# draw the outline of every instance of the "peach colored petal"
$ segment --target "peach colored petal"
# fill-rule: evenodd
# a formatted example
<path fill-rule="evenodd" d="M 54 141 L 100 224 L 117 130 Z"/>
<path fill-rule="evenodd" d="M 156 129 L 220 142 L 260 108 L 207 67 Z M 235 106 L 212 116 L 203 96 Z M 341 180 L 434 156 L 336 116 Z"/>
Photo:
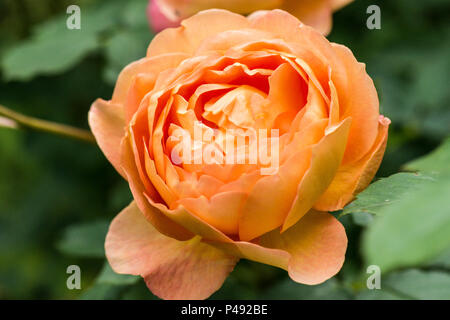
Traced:
<path fill-rule="evenodd" d="M 285 0 L 283 6 L 280 8 L 286 11 L 298 18 L 302 22 L 313 27 L 317 30 L 323 34 L 327 34 L 331 31 L 332 17 L 332 8 L 331 4 L 329 0 Z"/>
<path fill-rule="evenodd" d="M 344 156 L 344 162 L 360 160 L 372 147 L 378 134 L 379 103 L 376 90 L 372 80 L 365 71 L 365 65 L 357 62 L 353 54 L 347 47 L 333 43 L 332 47 L 344 68 L 347 75 L 346 81 L 332 80 L 339 95 L 339 106 L 341 119 L 348 117 L 352 117 L 353 121 L 350 129 L 348 146 Z"/>
<path fill-rule="evenodd" d="M 355 163 L 349 163 L 341 166 L 332 182 L 326 191 L 314 206 L 315 209 L 323 211 L 334 211 L 342 209 L 348 203 L 353 199 L 356 194 L 366 188 L 373 178 L 381 162 L 386 145 L 388 134 L 389 119 L 380 116 L 379 125 L 378 136 L 372 149 L 361 159 Z"/>
<path fill-rule="evenodd" d="M 123 210 L 111 223 L 105 242 L 105 248 L 107 259 L 115 272 L 128 274 L 141 275 L 145 280 L 150 290 L 156 295 L 164 299 L 205 299 L 220 288 L 227 276 L 233 269 L 238 259 L 223 252 L 205 243 L 201 242 L 199 236 L 187 241 L 179 241 L 165 236 L 157 231 L 144 217 L 135 204 L 131 203 L 128 207 Z"/>
<path fill-rule="evenodd" d="M 92 105 L 88 115 L 88 119 L 90 127 L 100 148 L 108 160 L 123 177 L 126 177 L 121 167 L 120 162 L 121 157 L 120 152 L 120 145 L 125 133 L 125 125 L 124 112 L 122 106 L 120 105 L 105 101 L 101 99 L 97 99 Z"/>
<path fill-rule="evenodd" d="M 272 121 L 269 122 L 270 126 L 278 116 L 284 113 L 288 113 L 293 118 L 305 104 L 307 99 L 307 93 L 308 91 L 307 86 L 302 78 L 295 69 L 293 69 L 287 62 L 278 67 L 269 78 L 269 85 L 270 89 L 268 99 L 271 104 L 270 108 L 271 108 L 270 116 Z"/>
<path fill-rule="evenodd" d="M 180 206 L 176 209 L 170 210 L 164 205 L 160 203 L 156 203 L 151 199 L 147 195 L 147 199 L 152 206 L 156 208 L 161 212 L 162 212 L 169 218 L 173 221 L 182 226 L 194 234 L 198 235 L 207 240 L 227 243 L 228 242 L 232 242 L 233 240 L 216 228 L 212 226 L 184 208 L 185 207 Z"/>
<path fill-rule="evenodd" d="M 333 10 L 336 11 L 340 9 L 345 6 L 354 1 L 355 0 L 331 0 Z"/>
<path fill-rule="evenodd" d="M 196 198 L 184 198 L 179 200 L 179 203 L 188 210 L 204 221 L 218 229 L 226 234 L 232 235 L 236 235 L 238 231 L 239 216 L 242 210 L 243 204 L 247 197 L 246 193 L 233 191 L 228 192 L 224 192 L 213 195 L 210 200 L 203 196 Z"/>
<path fill-rule="evenodd" d="M 160 198 L 152 185 L 148 186 L 153 189 L 144 186 L 137 168 L 131 145 L 130 144 L 130 139 L 123 139 L 122 146 L 122 157 L 121 161 L 123 169 L 127 177 L 131 191 L 138 207 L 148 220 L 158 231 L 167 236 L 180 240 L 186 240 L 191 238 L 195 235 L 180 225 L 170 219 L 159 209 L 148 201 L 149 195 L 151 193 L 153 201 L 160 200 Z"/>
<path fill-rule="evenodd" d="M 145 73 L 148 78 L 147 82 L 150 84 L 148 88 L 150 91 L 160 73 L 166 70 L 177 66 L 180 62 L 189 57 L 188 55 L 178 52 L 168 52 L 165 54 L 157 57 L 143 58 L 130 64 L 122 70 L 118 77 L 111 101 L 116 104 L 125 104 L 129 90 L 136 76 L 141 73 Z M 154 81 L 150 81 L 151 78 Z M 127 112 L 128 114 L 133 112 Z"/>
<path fill-rule="evenodd" d="M 284 221 L 295 198 L 298 184 L 310 164 L 311 152 L 309 148 L 294 155 L 280 167 L 276 174 L 263 177 L 255 184 L 246 201 L 239 222 L 239 238 L 244 241 L 249 241 L 259 236 L 280 226 Z"/>
<path fill-rule="evenodd" d="M 294 281 L 310 285 L 318 284 L 334 276 L 341 268 L 345 259 L 345 254 L 347 246 L 347 239 L 345 230 L 341 223 L 329 213 L 311 210 L 297 223 L 282 234 L 280 234 L 279 230 L 275 230 L 261 237 L 258 243 L 264 247 L 287 251 L 291 256 L 287 267 L 290 276 Z"/>
<path fill-rule="evenodd" d="M 212 35 L 204 40 L 196 51 L 196 54 L 199 55 L 204 54 L 210 52 L 224 52 L 235 47 L 256 41 L 261 41 L 263 38 L 266 42 L 276 37 L 273 34 L 254 29 L 241 29 L 237 30 L 230 30 L 226 31 L 216 34 Z M 236 48 L 237 51 L 242 48 Z"/>
<path fill-rule="evenodd" d="M 272 33 L 285 40 L 292 54 L 301 67 L 305 70 L 312 79 L 314 84 L 320 91 L 322 86 L 325 94 L 324 98 L 327 102 L 329 75 L 330 67 L 332 71 L 333 81 L 346 83 L 346 77 L 347 73 L 341 61 L 337 56 L 329 41 L 315 29 L 301 23 L 298 19 L 286 12 L 281 10 L 273 10 L 258 12 L 253 14 L 248 17 L 251 26 L 256 29 Z"/>
<path fill-rule="evenodd" d="M 282 249 L 273 249 L 264 247 L 256 243 L 251 242 L 239 241 L 231 242 L 227 243 L 210 241 L 209 244 L 228 253 L 229 254 L 236 257 L 243 258 L 257 262 L 266 264 L 280 268 L 286 270 L 288 269 L 290 254 L 286 251 Z"/>
<path fill-rule="evenodd" d="M 212 8 L 224 9 L 241 14 L 247 14 L 260 9 L 271 9 L 279 7 L 284 0 L 206 0 L 192 0 L 188 1 L 184 0 L 156 0 L 163 9 L 161 10 L 169 17 L 173 19 L 176 17 L 186 18 L 200 11 Z"/>
<path fill-rule="evenodd" d="M 344 228 L 340 222 L 329 213 L 311 210 L 298 222 L 288 230 L 282 233 L 277 229 L 270 232 L 258 238 L 257 243 L 251 242 L 239 241 L 228 243 L 208 242 L 212 245 L 227 252 L 231 255 L 274 266 L 287 270 L 294 281 L 311 285 L 318 284 L 334 276 L 341 268 L 345 259 L 345 254 L 347 246 L 347 238 Z"/>
<path fill-rule="evenodd" d="M 170 28 L 164 30 L 154 37 L 147 50 L 147 56 L 151 57 L 167 53 L 180 52 L 182 53 L 193 54 L 204 39 L 214 34 L 225 31 L 244 28 L 248 27 L 248 22 L 246 18 L 241 15 L 232 13 L 228 11 L 216 9 L 212 9 L 203 11 L 181 22 L 181 26 L 177 28 Z"/>
<path fill-rule="evenodd" d="M 314 146 L 312 150 L 313 154 L 310 167 L 303 178 L 297 189 L 297 197 L 292 207 L 283 224 L 282 229 L 283 232 L 293 225 L 305 214 L 309 211 L 325 190 L 326 190 L 333 179 L 341 163 L 347 142 L 348 134 L 351 122 L 351 118 L 347 118 L 338 125 L 327 129 L 323 138 L 318 144 Z"/>

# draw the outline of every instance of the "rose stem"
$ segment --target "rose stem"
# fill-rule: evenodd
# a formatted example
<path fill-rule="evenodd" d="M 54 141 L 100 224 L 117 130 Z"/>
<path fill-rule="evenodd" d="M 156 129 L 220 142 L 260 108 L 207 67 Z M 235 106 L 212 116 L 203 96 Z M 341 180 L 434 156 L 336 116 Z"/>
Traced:
<path fill-rule="evenodd" d="M 52 122 L 35 118 L 18 113 L 0 105 L 0 116 L 5 117 L 14 121 L 20 126 L 25 127 L 54 134 L 59 135 L 92 143 L 96 143 L 95 139 L 91 132 L 86 130 L 81 129 L 66 125 Z"/>

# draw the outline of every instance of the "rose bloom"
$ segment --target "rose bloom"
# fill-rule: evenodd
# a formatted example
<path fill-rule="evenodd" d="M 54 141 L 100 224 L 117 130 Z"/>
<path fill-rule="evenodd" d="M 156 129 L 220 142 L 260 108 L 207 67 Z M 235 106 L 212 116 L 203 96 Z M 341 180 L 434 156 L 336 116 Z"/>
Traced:
<path fill-rule="evenodd" d="M 354 0 L 150 0 L 147 9 L 147 14 L 151 27 L 157 32 L 169 27 L 174 27 L 179 26 L 181 21 L 200 11 L 213 8 L 226 9 L 241 14 L 248 14 L 255 11 L 273 9 L 279 8 L 289 12 L 301 20 L 302 22 L 315 28 L 325 35 L 330 32 L 332 24 L 332 13 L 353 1 Z"/>
<path fill-rule="evenodd" d="M 111 101 L 95 100 L 89 114 L 89 123 L 101 149 L 118 172 L 128 181 L 134 201 L 111 222 L 105 245 L 107 259 L 115 272 L 142 276 L 153 293 L 164 299 L 204 299 L 219 289 L 239 259 L 243 258 L 285 269 L 294 281 L 311 285 L 323 282 L 336 274 L 344 262 L 347 243 L 346 233 L 340 222 L 328 212 L 341 209 L 371 182 L 381 161 L 385 148 L 390 120 L 379 114 L 379 103 L 373 82 L 348 48 L 329 42 L 318 32 L 285 11 L 260 11 L 246 17 L 228 11 L 215 9 L 201 12 L 183 21 L 180 27 L 167 29 L 157 35 L 150 44 L 145 58 L 130 64 L 120 73 Z M 205 127 L 223 130 L 231 128 L 262 128 L 279 130 L 280 142 L 279 168 L 273 175 L 261 175 L 260 164 L 174 164 L 170 155 L 175 141 L 174 132 L 181 129 L 190 134 L 199 122 Z"/>

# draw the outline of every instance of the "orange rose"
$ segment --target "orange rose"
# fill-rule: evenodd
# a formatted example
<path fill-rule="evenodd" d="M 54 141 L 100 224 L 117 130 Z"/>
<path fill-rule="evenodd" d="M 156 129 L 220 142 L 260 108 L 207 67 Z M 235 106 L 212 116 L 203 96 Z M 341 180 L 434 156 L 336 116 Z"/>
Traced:
<path fill-rule="evenodd" d="M 259 12 L 246 17 L 223 10 L 207 10 L 185 20 L 179 28 L 167 29 L 156 36 L 150 44 L 146 57 L 127 66 L 120 74 L 111 101 L 98 100 L 92 105 L 89 115 L 89 123 L 101 149 L 120 174 L 128 181 L 135 200 L 111 222 L 105 245 L 108 260 L 115 272 L 141 275 L 152 292 L 163 298 L 206 298 L 219 288 L 238 260 L 244 258 L 286 269 L 294 281 L 307 284 L 318 284 L 335 275 L 343 265 L 347 242 L 345 231 L 340 222 L 327 212 L 341 209 L 370 183 L 381 161 L 386 144 L 389 120 L 380 115 L 376 90 L 362 63 L 358 63 L 349 49 L 341 45 L 330 43 L 319 33 L 286 12 L 279 10 Z M 183 163 L 185 153 L 175 160 L 173 153 L 181 131 L 193 140 L 198 126 L 220 134 L 232 129 L 276 129 L 279 133 L 279 165 L 273 174 L 262 174 L 263 165 L 259 160 L 255 163 Z"/>
<path fill-rule="evenodd" d="M 306 24 L 312 26 L 325 35 L 331 31 L 332 19 L 332 13 L 354 0 L 150 0 L 147 11 L 150 23 L 153 29 L 158 32 L 168 27 L 178 26 L 182 20 L 187 18 L 200 11 L 213 8 L 226 9 L 241 14 L 247 14 L 259 10 L 266 10 L 279 8 L 289 12 Z"/>

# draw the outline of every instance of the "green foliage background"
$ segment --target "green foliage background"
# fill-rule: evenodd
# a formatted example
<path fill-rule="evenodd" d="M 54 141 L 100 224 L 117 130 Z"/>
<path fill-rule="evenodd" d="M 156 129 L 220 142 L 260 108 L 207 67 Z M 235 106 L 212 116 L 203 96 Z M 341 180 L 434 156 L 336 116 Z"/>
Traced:
<path fill-rule="evenodd" d="M 334 29 L 328 39 L 350 47 L 358 60 L 364 62 L 377 87 L 381 103 L 381 113 L 392 119 L 387 151 L 376 181 L 351 204 L 336 214 L 345 226 L 349 239 L 349 246 L 344 267 L 337 276 L 318 286 L 305 286 L 292 282 L 284 271 L 248 261 L 241 261 L 224 285 L 212 298 L 253 299 L 450 299 L 450 138 L 450 25 L 450 0 L 408 1 L 356 1 L 334 15 Z M 105 264 L 103 242 L 109 222 L 131 199 L 127 185 L 106 161 L 97 147 L 40 133 L 0 128 L 0 299 L 155 299 L 138 277 L 117 275 Z M 128 63 L 145 55 L 145 50 L 152 37 L 145 15 L 146 0 L 114 1 L 76 0 L 0 0 L 0 104 L 29 115 L 87 128 L 87 112 L 93 100 L 99 97 L 109 99 L 118 73 Z M 65 29 L 66 9 L 71 3 L 81 6 L 82 28 L 79 32 Z M 380 265 L 382 272 L 382 290 L 366 289 L 366 267 L 371 264 Z M 73 264 L 80 265 L 82 272 L 82 290 L 68 290 L 66 268 Z M 381 30 L 368 30 L 366 8 L 373 3 L 381 7 Z"/>

